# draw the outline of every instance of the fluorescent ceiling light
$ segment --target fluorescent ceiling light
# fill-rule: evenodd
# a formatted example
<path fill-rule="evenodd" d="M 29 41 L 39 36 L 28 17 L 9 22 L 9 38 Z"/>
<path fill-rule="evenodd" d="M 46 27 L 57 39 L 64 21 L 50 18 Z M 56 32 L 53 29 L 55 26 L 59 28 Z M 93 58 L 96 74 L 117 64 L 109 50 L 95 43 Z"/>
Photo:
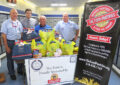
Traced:
<path fill-rule="evenodd" d="M 60 7 L 64 6 L 67 6 L 67 4 L 63 3 L 62 4 L 54 3 L 50 5 L 53 6 L 62 6 Z"/>
<path fill-rule="evenodd" d="M 88 0 L 88 2 L 92 2 L 94 0 Z"/>
<path fill-rule="evenodd" d="M 16 6 L 16 4 L 12 3 L 7 3 L 11 6 Z"/>

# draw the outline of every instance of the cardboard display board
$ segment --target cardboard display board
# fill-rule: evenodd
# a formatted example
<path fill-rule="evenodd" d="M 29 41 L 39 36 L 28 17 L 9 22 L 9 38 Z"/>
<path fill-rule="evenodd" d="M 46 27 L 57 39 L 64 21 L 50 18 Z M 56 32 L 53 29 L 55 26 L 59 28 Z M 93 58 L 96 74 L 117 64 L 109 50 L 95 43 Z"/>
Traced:
<path fill-rule="evenodd" d="M 118 40 L 120 29 L 120 10 L 119 12 L 120 7 L 119 2 L 94 2 L 90 3 L 86 3 L 85 8 L 83 20 L 83 25 L 81 29 L 81 35 L 79 49 L 77 61 L 75 76 L 75 81 L 77 81 L 87 85 L 108 85 L 109 78 L 111 70 L 111 68 L 114 56 L 115 56 L 116 48 Z"/>
<path fill-rule="evenodd" d="M 28 85 L 45 85 L 50 84 L 52 85 L 58 83 L 60 84 L 71 83 L 74 81 L 74 74 L 75 70 L 76 60 L 77 55 L 68 55 L 68 56 L 52 57 L 45 57 L 37 59 L 26 59 L 25 61 L 25 65 L 26 69 L 27 79 Z"/>

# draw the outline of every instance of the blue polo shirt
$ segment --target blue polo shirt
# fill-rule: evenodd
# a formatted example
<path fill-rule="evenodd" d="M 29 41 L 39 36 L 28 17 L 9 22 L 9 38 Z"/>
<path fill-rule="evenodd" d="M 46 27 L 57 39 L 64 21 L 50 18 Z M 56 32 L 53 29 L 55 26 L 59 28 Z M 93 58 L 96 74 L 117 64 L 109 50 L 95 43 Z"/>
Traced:
<path fill-rule="evenodd" d="M 48 25 L 46 25 L 43 27 L 39 25 L 38 24 L 35 28 L 35 32 L 39 33 L 39 30 L 45 31 L 52 30 L 52 27 Z"/>

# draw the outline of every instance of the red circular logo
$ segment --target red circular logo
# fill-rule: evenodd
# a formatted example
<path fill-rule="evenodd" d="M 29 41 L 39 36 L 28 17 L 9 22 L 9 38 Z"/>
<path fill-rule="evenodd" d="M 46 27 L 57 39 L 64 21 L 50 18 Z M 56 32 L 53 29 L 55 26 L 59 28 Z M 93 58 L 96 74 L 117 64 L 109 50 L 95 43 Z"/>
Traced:
<path fill-rule="evenodd" d="M 94 9 L 91 13 L 88 20 L 86 20 L 87 24 L 87 26 L 90 26 L 92 30 L 99 33 L 103 33 L 108 31 L 115 25 L 116 19 L 117 18 L 119 17 L 118 12 L 118 10 L 114 11 L 114 9 L 112 7 L 105 5 L 101 6 L 100 6 Z"/>

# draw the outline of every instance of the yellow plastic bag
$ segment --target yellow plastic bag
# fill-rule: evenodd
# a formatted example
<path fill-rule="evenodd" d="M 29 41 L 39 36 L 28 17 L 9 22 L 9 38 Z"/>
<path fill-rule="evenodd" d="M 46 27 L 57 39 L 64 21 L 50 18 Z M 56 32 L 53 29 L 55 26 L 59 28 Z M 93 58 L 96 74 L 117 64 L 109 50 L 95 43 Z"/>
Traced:
<path fill-rule="evenodd" d="M 46 56 L 46 50 L 47 52 L 46 47 L 47 49 L 46 45 L 46 41 L 44 40 L 42 40 L 36 43 L 34 38 L 31 43 L 31 47 L 32 51 L 35 50 L 39 50 L 39 53 L 42 53 L 42 56 Z"/>
<path fill-rule="evenodd" d="M 40 29 L 39 34 L 42 40 L 45 39 L 43 40 L 47 41 L 47 32 L 41 31 Z"/>
<path fill-rule="evenodd" d="M 39 49 L 39 53 L 42 53 L 42 57 L 43 55 L 45 58 L 46 54 L 46 50 L 47 52 L 46 47 L 46 41 L 45 40 L 41 40 L 38 44 L 37 42 L 37 47 L 35 48 Z"/>
<path fill-rule="evenodd" d="M 56 52 L 56 49 L 59 49 L 59 41 L 56 40 L 51 38 L 51 39 L 48 40 L 47 44 L 47 48 L 48 56 L 54 56 L 54 52 Z M 49 52 L 50 52 L 50 53 L 49 54 Z"/>
<path fill-rule="evenodd" d="M 25 44 L 31 44 L 25 41 L 22 42 Z"/>
<path fill-rule="evenodd" d="M 66 42 L 63 38 L 60 45 L 61 46 L 62 54 L 63 55 L 73 55 L 73 53 L 75 42 L 71 41 L 73 42 L 67 41 Z"/>
<path fill-rule="evenodd" d="M 34 51 L 32 50 L 36 49 L 36 43 L 34 38 L 31 43 L 31 50 Z"/>
<path fill-rule="evenodd" d="M 54 34 L 55 30 L 50 31 L 46 32 L 40 30 L 39 33 L 39 34 L 42 40 L 43 38 L 46 42 L 47 41 L 52 38 L 52 39 L 55 38 L 55 32 Z"/>
<path fill-rule="evenodd" d="M 77 52 L 78 52 L 79 47 L 78 49 L 78 47 L 74 47 L 74 51 Z"/>
<path fill-rule="evenodd" d="M 48 37 L 48 41 L 50 39 L 55 39 L 55 30 L 53 29 L 52 31 L 48 32 L 48 36 L 47 34 Z"/>

